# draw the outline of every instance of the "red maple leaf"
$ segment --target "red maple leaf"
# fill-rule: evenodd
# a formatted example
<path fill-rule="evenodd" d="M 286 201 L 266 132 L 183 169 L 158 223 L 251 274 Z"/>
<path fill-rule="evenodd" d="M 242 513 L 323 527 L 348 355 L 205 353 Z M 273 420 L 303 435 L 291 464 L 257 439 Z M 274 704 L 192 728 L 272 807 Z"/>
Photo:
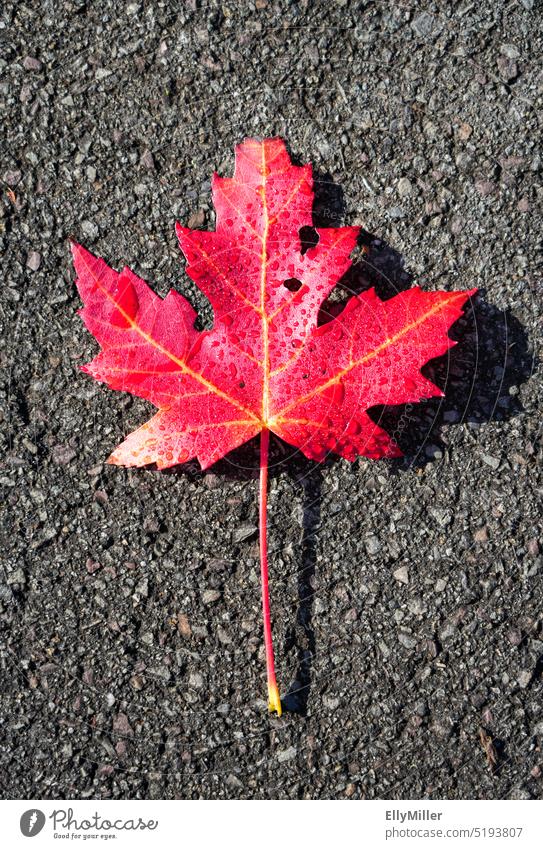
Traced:
<path fill-rule="evenodd" d="M 302 252 L 300 230 L 312 225 L 312 168 L 292 164 L 282 139 L 248 140 L 237 146 L 235 172 L 232 178 L 213 177 L 212 189 L 217 218 L 215 232 L 194 230 L 176 225 L 180 246 L 187 260 L 187 272 L 209 299 L 214 311 L 214 329 L 201 332 L 194 328 L 196 313 L 186 299 L 172 289 L 163 300 L 127 267 L 119 273 L 75 243 L 73 249 L 78 289 L 84 304 L 80 315 L 103 349 L 83 370 L 114 389 L 127 391 L 151 401 L 159 411 L 115 449 L 108 462 L 125 466 L 143 466 L 154 463 L 161 469 L 197 457 L 203 469 L 261 432 L 261 553 L 270 709 L 282 711 L 274 674 L 267 594 L 266 525 L 267 452 L 270 431 L 301 450 L 310 459 L 321 461 L 332 451 L 351 461 L 361 454 L 374 459 L 401 455 L 398 445 L 367 414 L 374 405 L 396 405 L 444 394 L 420 373 L 423 365 L 455 344 L 447 334 L 472 292 L 424 292 L 418 286 L 382 302 L 371 289 L 349 299 L 340 314 L 323 324 L 318 323 L 320 307 L 352 263 L 350 257 L 359 237 L 359 227 L 317 228 L 318 244 Z"/>

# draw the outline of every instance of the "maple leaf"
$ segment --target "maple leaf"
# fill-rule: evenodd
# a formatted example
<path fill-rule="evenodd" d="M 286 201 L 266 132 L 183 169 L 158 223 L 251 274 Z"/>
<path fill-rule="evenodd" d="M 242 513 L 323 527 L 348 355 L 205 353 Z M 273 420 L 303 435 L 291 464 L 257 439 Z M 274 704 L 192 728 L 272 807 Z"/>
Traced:
<path fill-rule="evenodd" d="M 266 513 L 267 450 L 270 431 L 301 450 L 309 458 L 321 462 L 330 451 L 352 461 L 360 454 L 374 459 L 401 455 L 398 445 L 368 414 L 370 407 L 420 401 L 444 393 L 421 373 L 422 366 L 454 345 L 447 331 L 459 317 L 470 292 L 424 292 L 417 286 L 383 302 L 372 289 L 350 298 L 339 315 L 319 325 L 321 305 L 351 266 L 351 255 L 357 243 L 360 227 L 316 228 L 317 244 L 302 250 L 301 229 L 312 226 L 313 183 L 311 165 L 293 166 L 282 139 L 248 140 L 236 147 L 235 173 L 232 178 L 213 177 L 212 188 L 216 217 L 216 231 L 192 230 L 177 224 L 177 236 L 187 262 L 187 273 L 208 298 L 214 311 L 214 328 L 201 332 L 194 328 L 196 313 L 186 299 L 172 289 L 163 300 L 127 267 L 118 273 L 77 244 L 72 245 L 78 290 L 85 305 L 79 313 L 103 349 L 83 370 L 112 388 L 141 396 L 154 404 L 159 411 L 115 449 L 108 461 L 116 465 L 169 467 L 197 457 L 203 469 L 261 432 L 261 547 L 263 586 L 267 600 Z M 269 706 L 281 713 L 278 692 Z M 269 612 L 264 611 L 266 629 Z"/>

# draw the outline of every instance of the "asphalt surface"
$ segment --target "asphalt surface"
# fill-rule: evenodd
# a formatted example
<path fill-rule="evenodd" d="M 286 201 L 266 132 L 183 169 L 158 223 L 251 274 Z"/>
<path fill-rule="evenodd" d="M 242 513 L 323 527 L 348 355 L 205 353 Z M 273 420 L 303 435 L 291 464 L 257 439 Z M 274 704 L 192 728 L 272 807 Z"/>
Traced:
<path fill-rule="evenodd" d="M 3 125 L 0 210 L 2 358 L 2 570 L 0 574 L 2 705 L 0 784 L 3 798 L 540 798 L 542 794 L 543 692 L 540 418 L 538 409 L 541 246 L 541 5 L 535 0 L 490 3 L 216 2 L 8 2 L 0 13 L 0 93 Z M 445 400 L 377 413 L 407 451 L 404 461 L 311 464 L 276 442 L 270 490 L 271 595 L 279 681 L 287 710 L 280 720 L 266 713 L 257 549 L 257 444 L 250 444 L 203 475 L 194 465 L 172 473 L 104 467 L 104 460 L 125 434 L 148 417 L 149 405 L 101 386 L 78 370 L 98 350 L 80 320 L 67 239 L 73 236 L 118 268 L 127 263 L 162 294 L 175 286 L 202 309 L 202 327 L 211 320 L 180 262 L 173 223 L 213 228 L 209 181 L 212 172 L 232 173 L 234 144 L 246 136 L 282 135 L 298 161 L 313 161 L 318 179 L 315 222 L 364 225 L 371 253 L 353 274 L 352 285 L 375 284 L 383 298 L 415 281 L 428 288 L 479 289 L 477 301 L 454 331 L 461 344 L 427 371 L 447 388 Z"/>

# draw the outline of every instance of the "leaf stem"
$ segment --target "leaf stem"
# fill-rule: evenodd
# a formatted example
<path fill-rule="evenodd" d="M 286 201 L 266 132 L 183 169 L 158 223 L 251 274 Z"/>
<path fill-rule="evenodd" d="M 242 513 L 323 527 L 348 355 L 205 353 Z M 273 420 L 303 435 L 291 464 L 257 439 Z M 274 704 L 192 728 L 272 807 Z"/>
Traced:
<path fill-rule="evenodd" d="M 268 584 L 267 531 L 267 508 L 268 466 L 269 430 L 265 428 L 261 431 L 260 444 L 260 476 L 259 499 L 259 540 L 261 573 L 262 603 L 267 672 L 268 696 L 268 707 L 270 712 L 276 712 L 279 717 L 282 713 L 281 702 L 277 685 L 275 673 Z"/>

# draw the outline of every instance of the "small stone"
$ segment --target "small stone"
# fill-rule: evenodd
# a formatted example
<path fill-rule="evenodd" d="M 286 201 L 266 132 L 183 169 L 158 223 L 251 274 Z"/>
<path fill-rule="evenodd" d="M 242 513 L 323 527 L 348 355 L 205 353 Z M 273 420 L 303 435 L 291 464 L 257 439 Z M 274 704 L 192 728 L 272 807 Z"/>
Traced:
<path fill-rule="evenodd" d="M 110 764 L 99 764 L 96 773 L 97 777 L 108 777 L 113 774 L 115 770 L 114 766 Z"/>
<path fill-rule="evenodd" d="M 462 141 L 466 141 L 472 134 L 473 130 L 470 124 L 466 123 L 461 123 L 457 131 L 457 135 L 458 139 Z"/>
<path fill-rule="evenodd" d="M 228 645 L 232 643 L 232 640 L 228 633 L 225 629 L 218 625 L 217 631 L 217 635 L 220 642 L 224 645 Z"/>
<path fill-rule="evenodd" d="M 497 61 L 500 78 L 505 82 L 509 82 L 515 79 L 518 74 L 518 69 L 515 61 L 504 56 L 500 56 Z"/>
<path fill-rule="evenodd" d="M 167 684 L 170 681 L 172 674 L 170 667 L 164 664 L 162 665 L 147 667 L 147 671 L 149 675 Z"/>
<path fill-rule="evenodd" d="M 470 153 L 464 150 L 457 154 L 455 158 L 455 162 L 460 171 L 466 171 L 470 168 L 472 161 L 472 157 Z"/>
<path fill-rule="evenodd" d="M 374 535 L 369 535 L 365 540 L 364 544 L 368 555 L 372 556 L 377 554 L 381 549 L 381 544 L 378 538 Z"/>
<path fill-rule="evenodd" d="M 99 562 L 95 561 L 90 558 L 88 558 L 85 565 L 88 573 L 93 574 L 101 568 L 101 564 Z"/>
<path fill-rule="evenodd" d="M 393 572 L 394 577 L 399 583 L 407 585 L 409 582 L 409 572 L 408 567 L 404 565 L 400 567 Z"/>
<path fill-rule="evenodd" d="M 230 788 L 235 789 L 242 789 L 244 785 L 240 779 L 231 772 L 226 779 L 226 783 Z"/>
<path fill-rule="evenodd" d="M 284 750 L 279 750 L 276 755 L 277 760 L 281 763 L 285 763 L 295 759 L 297 752 L 296 747 L 290 747 Z"/>
<path fill-rule="evenodd" d="M 438 656 L 439 652 L 439 645 L 435 640 L 429 639 L 426 642 L 426 651 L 429 659 L 434 659 Z"/>
<path fill-rule="evenodd" d="M 403 218 L 405 214 L 401 207 L 397 206 L 394 206 L 389 209 L 389 214 L 390 218 L 395 219 L 401 219 Z"/>
<path fill-rule="evenodd" d="M 432 33 L 434 26 L 434 16 L 426 12 L 423 12 L 414 19 L 411 23 L 411 27 L 418 36 L 422 38 L 426 38 Z"/>
<path fill-rule="evenodd" d="M 244 524 L 234 530 L 232 537 L 234 543 L 239 543 L 248 539 L 255 535 L 257 532 L 257 527 L 251 524 Z"/>
<path fill-rule="evenodd" d="M 426 716 L 429 712 L 428 704 L 425 699 L 419 699 L 415 704 L 413 710 L 415 714 L 422 717 Z"/>
<path fill-rule="evenodd" d="M 7 576 L 7 582 L 9 586 L 16 584 L 23 586 L 26 584 L 26 577 L 22 568 L 17 568 Z"/>
<path fill-rule="evenodd" d="M 121 712 L 114 717 L 113 722 L 113 731 L 124 736 L 133 736 L 134 734 L 133 730 L 129 723 L 127 715 Z"/>
<path fill-rule="evenodd" d="M 410 634 L 403 632 L 398 632 L 398 640 L 402 646 L 410 650 L 414 648 L 417 644 L 417 639 Z"/>
<path fill-rule="evenodd" d="M 96 179 L 97 174 L 96 169 L 93 165 L 88 165 L 86 169 L 86 171 L 87 177 L 90 182 L 94 182 Z"/>
<path fill-rule="evenodd" d="M 52 451 L 52 461 L 57 465 L 67 465 L 78 455 L 75 449 L 68 445 L 62 444 L 57 444 Z"/>
<path fill-rule="evenodd" d="M 522 689 L 526 689 L 529 685 L 532 679 L 532 672 L 529 670 L 522 670 L 517 677 L 517 681 L 519 685 Z"/>
<path fill-rule="evenodd" d="M 494 183 L 490 181 L 484 180 L 476 180 L 475 183 L 475 187 L 477 191 L 481 197 L 486 197 L 494 192 L 496 187 Z"/>
<path fill-rule="evenodd" d="M 99 234 L 98 228 L 96 224 L 88 220 L 84 220 L 81 224 L 82 231 L 86 237 L 93 240 L 97 238 Z"/>
<path fill-rule="evenodd" d="M 481 457 L 484 463 L 491 467 L 493 470 L 497 470 L 500 464 L 500 459 L 490 455 L 486 454 L 482 454 Z"/>
<path fill-rule="evenodd" d="M 183 613 L 177 613 L 177 625 L 178 631 L 186 640 L 192 636 L 192 632 L 190 624 L 187 616 Z"/>
<path fill-rule="evenodd" d="M 447 579 L 442 578 L 438 578 L 436 582 L 434 587 L 436 592 L 440 592 L 439 593 L 444 591 L 447 585 Z"/>
<path fill-rule="evenodd" d="M 398 194 L 402 197 L 406 197 L 410 195 L 412 191 L 412 184 L 408 178 L 402 178 L 398 181 L 397 188 Z"/>
<path fill-rule="evenodd" d="M 81 153 L 86 154 L 88 153 L 92 145 L 93 141 L 92 136 L 88 133 L 83 134 L 78 140 L 77 145 Z"/>
<path fill-rule="evenodd" d="M 511 628 L 507 631 L 506 636 L 508 641 L 511 645 L 516 646 L 520 645 L 522 641 L 522 633 L 520 629 L 516 628 Z"/>
<path fill-rule="evenodd" d="M 146 533 L 151 534 L 157 534 L 160 529 L 160 525 L 156 517 L 152 516 L 146 516 L 143 523 L 143 528 Z"/>
<path fill-rule="evenodd" d="M 522 197 L 517 204 L 517 208 L 519 212 L 523 213 L 527 213 L 530 209 L 530 205 L 529 200 L 527 197 Z"/>
<path fill-rule="evenodd" d="M 520 51 L 515 45 L 506 43 L 508 44 L 500 44 L 500 53 L 507 58 L 512 59 L 516 59 L 520 58 Z"/>
<path fill-rule="evenodd" d="M 9 170 L 3 173 L 3 178 L 4 182 L 11 188 L 13 188 L 21 181 L 22 177 L 22 172 L 19 170 Z"/>
<path fill-rule="evenodd" d="M 155 164 L 152 152 L 149 150 L 145 150 L 142 155 L 140 161 L 141 165 L 148 170 L 155 170 Z"/>
<path fill-rule="evenodd" d="M 425 446 L 425 455 L 430 459 L 438 460 L 443 458 L 443 452 L 439 446 L 433 444 L 429 444 Z"/>
<path fill-rule="evenodd" d="M 324 695 L 323 698 L 323 703 L 325 707 L 329 710 L 333 711 L 339 706 L 340 702 L 339 698 L 328 695 Z"/>
<path fill-rule="evenodd" d="M 378 644 L 379 649 L 383 657 L 387 659 L 390 654 L 390 650 L 387 644 L 382 640 L 380 640 Z"/>
<path fill-rule="evenodd" d="M 143 598 L 147 598 L 149 594 L 149 587 L 148 576 L 143 576 L 136 586 L 133 594 L 133 598 L 137 601 Z"/>
<path fill-rule="evenodd" d="M 40 71 L 42 67 L 42 62 L 35 57 L 27 56 L 23 60 L 23 66 L 25 70 L 30 71 Z"/>
<path fill-rule="evenodd" d="M 408 604 L 408 608 L 410 612 L 414 615 L 422 615 L 425 611 L 425 606 L 423 601 L 420 597 L 416 597 L 409 600 Z"/>
<path fill-rule="evenodd" d="M 195 689 L 201 689 L 204 685 L 204 680 L 202 676 L 198 673 L 192 673 L 189 677 L 189 686 Z"/>
<path fill-rule="evenodd" d="M 440 631 L 439 636 L 442 641 L 445 641 L 452 638 L 456 634 L 457 628 L 451 621 L 445 623 L 443 627 Z"/>
<path fill-rule="evenodd" d="M 431 515 L 440 527 L 446 527 L 452 523 L 453 515 L 451 511 L 446 508 L 434 507 L 430 507 L 429 510 L 430 515 Z"/>
<path fill-rule="evenodd" d="M 464 227 L 464 220 L 459 216 L 455 216 L 451 221 L 450 228 L 451 232 L 454 236 L 458 236 L 462 231 Z"/>
<path fill-rule="evenodd" d="M 209 605 L 214 603 L 218 601 L 221 597 L 221 592 L 217 590 L 210 589 L 204 591 L 202 595 L 202 599 L 205 605 Z"/>
<path fill-rule="evenodd" d="M 491 726 L 494 721 L 493 715 L 491 710 L 486 706 L 482 712 L 482 719 L 483 723 L 487 726 Z"/>
<path fill-rule="evenodd" d="M 528 541 L 526 547 L 527 551 L 530 556 L 536 557 L 539 553 L 540 550 L 538 540 L 534 538 L 529 540 Z"/>
<path fill-rule="evenodd" d="M 485 525 L 477 530 L 476 530 L 473 536 L 474 540 L 477 542 L 483 543 L 488 541 L 488 531 Z"/>
<path fill-rule="evenodd" d="M 36 251 L 33 251 L 28 254 L 26 262 L 26 267 L 33 271 L 37 271 L 40 266 L 42 257 L 40 253 Z"/>
<path fill-rule="evenodd" d="M 187 225 L 190 229 L 194 229 L 200 227 L 204 224 L 205 220 L 205 212 L 203 209 L 199 209 L 199 210 L 191 215 L 188 220 Z"/>

